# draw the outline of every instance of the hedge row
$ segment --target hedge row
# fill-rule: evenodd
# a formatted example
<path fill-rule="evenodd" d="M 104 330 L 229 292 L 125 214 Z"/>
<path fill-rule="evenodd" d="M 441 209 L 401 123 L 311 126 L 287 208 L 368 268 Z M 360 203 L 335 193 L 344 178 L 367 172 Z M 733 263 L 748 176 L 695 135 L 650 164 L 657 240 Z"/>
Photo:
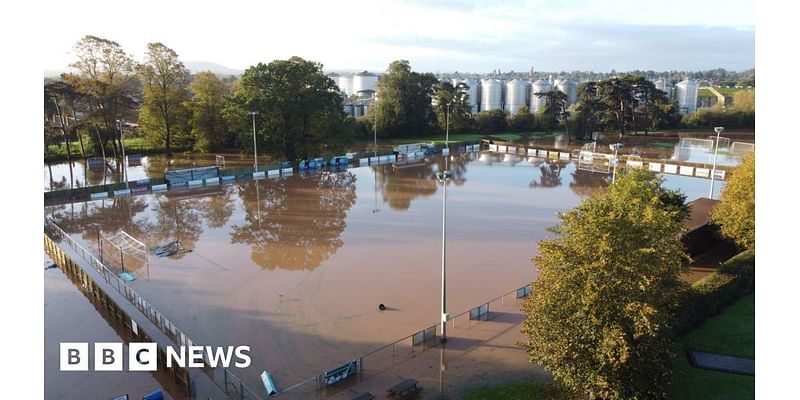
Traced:
<path fill-rule="evenodd" d="M 722 309 L 744 295 L 754 290 L 755 276 L 755 251 L 749 250 L 740 253 L 723 263 L 718 270 L 692 285 L 687 291 L 683 297 L 676 316 L 676 333 L 683 334 L 695 328 L 711 317 L 718 314 Z"/>

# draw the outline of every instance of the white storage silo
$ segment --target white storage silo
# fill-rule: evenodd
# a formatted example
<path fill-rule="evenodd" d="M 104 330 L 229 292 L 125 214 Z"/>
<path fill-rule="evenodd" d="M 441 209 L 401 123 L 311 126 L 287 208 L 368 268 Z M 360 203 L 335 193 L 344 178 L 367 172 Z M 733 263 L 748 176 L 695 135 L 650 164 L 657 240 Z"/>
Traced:
<path fill-rule="evenodd" d="M 516 115 L 520 108 L 524 107 L 526 104 L 526 98 L 528 82 L 523 80 L 513 79 L 506 84 L 506 92 L 505 109 L 511 116 Z"/>
<path fill-rule="evenodd" d="M 660 90 L 665 93 L 667 94 L 667 96 L 671 98 L 673 93 L 673 85 L 667 80 L 662 78 L 653 82 L 656 89 Z"/>
<path fill-rule="evenodd" d="M 471 113 L 477 113 L 479 109 L 480 99 L 480 82 L 476 79 L 461 79 L 457 78 L 453 80 L 453 86 L 456 87 L 461 83 L 465 84 L 467 86 L 468 102 L 471 108 Z"/>
<path fill-rule="evenodd" d="M 341 91 L 348 95 L 348 96 L 354 94 L 353 87 L 353 74 L 341 74 L 338 78 L 338 85 Z"/>
<path fill-rule="evenodd" d="M 536 81 L 532 85 L 532 92 L 530 102 L 530 109 L 531 113 L 535 113 L 544 108 L 546 101 L 545 97 L 541 97 L 536 95 L 538 93 L 546 93 L 552 91 L 552 86 L 549 81 L 541 79 Z"/>
<path fill-rule="evenodd" d="M 480 111 L 489 111 L 497 109 L 502 109 L 502 98 L 503 86 L 501 82 L 495 79 L 483 79 L 481 82 L 481 107 Z"/>
<path fill-rule="evenodd" d="M 691 114 L 695 112 L 697 108 L 698 86 L 696 80 L 686 79 L 675 85 L 675 90 L 676 100 L 678 101 L 679 109 L 679 114 L 684 115 Z"/>
<path fill-rule="evenodd" d="M 556 86 L 558 90 L 565 94 L 567 97 L 568 106 L 577 102 L 577 82 L 573 80 L 569 79 L 563 79 L 559 80 Z"/>
<path fill-rule="evenodd" d="M 365 71 L 358 73 L 353 75 L 353 82 L 352 89 L 353 93 L 366 90 L 370 90 L 374 91 L 376 87 L 377 79 L 377 75 Z"/>

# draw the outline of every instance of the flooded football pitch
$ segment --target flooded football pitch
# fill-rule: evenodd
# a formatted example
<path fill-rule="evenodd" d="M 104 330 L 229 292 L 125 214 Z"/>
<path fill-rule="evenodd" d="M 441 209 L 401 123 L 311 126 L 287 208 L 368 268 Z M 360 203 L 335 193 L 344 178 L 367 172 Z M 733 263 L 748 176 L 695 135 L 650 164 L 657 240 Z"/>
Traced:
<path fill-rule="evenodd" d="M 98 237 L 110 236 L 122 230 L 152 247 L 179 242 L 179 252 L 165 257 L 149 256 L 149 265 L 126 260 L 125 269 L 137 278 L 130 285 L 198 343 L 213 345 L 251 345 L 253 364 L 240 374 L 251 387 L 260 387 L 260 371 L 269 370 L 280 384 L 289 385 L 338 365 L 368 351 L 437 323 L 440 310 L 442 187 L 435 174 L 444 168 L 444 159 L 440 156 L 403 164 L 370 166 L 261 180 L 46 207 L 44 213 L 86 248 L 98 251 Z M 449 165 L 453 175 L 447 190 L 448 311 L 454 315 L 531 282 L 538 274 L 530 259 L 536 254 L 536 242 L 548 236 L 547 228 L 557 223 L 557 214 L 578 205 L 582 198 L 604 187 L 609 175 L 578 170 L 574 162 L 560 162 L 483 152 L 454 155 Z M 676 175 L 665 175 L 665 187 L 682 190 L 691 200 L 708 195 L 710 180 Z M 123 267 L 109 248 L 103 250 L 106 264 L 120 274 Z M 716 197 L 724 184 L 715 184 Z"/>

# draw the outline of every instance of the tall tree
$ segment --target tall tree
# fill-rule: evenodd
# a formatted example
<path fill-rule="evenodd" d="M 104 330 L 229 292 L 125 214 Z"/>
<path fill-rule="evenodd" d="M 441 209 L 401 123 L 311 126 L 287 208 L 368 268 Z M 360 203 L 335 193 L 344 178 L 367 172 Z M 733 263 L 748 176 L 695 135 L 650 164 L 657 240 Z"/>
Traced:
<path fill-rule="evenodd" d="M 427 134 L 436 129 L 436 118 L 432 106 L 432 100 L 433 88 L 438 82 L 433 74 L 412 72 L 409 62 L 405 60 L 399 60 L 391 63 L 387 70 L 377 83 L 378 99 L 372 111 L 376 113 L 378 133 L 383 136 L 398 136 L 421 135 Z"/>
<path fill-rule="evenodd" d="M 755 152 L 751 152 L 734 171 L 722 191 L 720 201 L 713 210 L 712 219 L 720 226 L 722 234 L 733 239 L 740 247 L 755 250 Z"/>
<path fill-rule="evenodd" d="M 173 137 L 176 132 L 185 128 L 187 113 L 183 103 L 189 98 L 188 86 L 190 79 L 190 72 L 179 59 L 177 53 L 161 43 L 148 43 L 144 64 L 139 66 L 139 72 L 144 85 L 144 97 L 140 117 L 140 123 L 145 134 L 154 143 L 164 141 L 166 155 L 171 157 Z"/>
<path fill-rule="evenodd" d="M 576 115 L 577 125 L 574 129 L 576 132 L 576 138 L 585 139 L 592 138 L 593 133 L 601 128 L 600 120 L 602 115 L 605 111 L 605 104 L 599 99 L 596 82 L 586 82 L 580 84 L 577 89 L 579 97 L 576 109 Z"/>
<path fill-rule="evenodd" d="M 463 132 L 472 128 L 474 123 L 472 117 L 469 100 L 468 89 L 467 84 L 461 83 L 455 86 L 448 82 L 440 82 L 434 86 L 433 101 L 439 128 L 444 132 L 447 128 L 448 112 L 449 109 L 450 132 Z"/>
<path fill-rule="evenodd" d="M 192 97 L 186 105 L 191 114 L 190 123 L 193 138 L 195 138 L 195 147 L 203 151 L 210 151 L 217 150 L 225 146 L 233 146 L 232 138 L 229 132 L 227 123 L 222 115 L 225 105 L 225 97 L 229 95 L 228 91 L 224 83 L 214 74 L 210 72 L 200 72 L 195 77 L 190 87 Z"/>
<path fill-rule="evenodd" d="M 546 100 L 545 104 L 538 117 L 540 126 L 547 132 L 551 132 L 557 127 L 559 123 L 565 116 L 567 105 L 567 96 L 559 90 L 553 90 L 543 93 L 536 93 L 536 96 L 545 98 Z"/>
<path fill-rule="evenodd" d="M 95 145 L 102 148 L 109 139 L 116 138 L 116 145 L 113 149 L 118 155 L 117 148 L 122 144 L 117 127 L 116 120 L 127 116 L 139 105 L 138 88 L 135 73 L 135 63 L 130 55 L 125 52 L 117 42 L 90 35 L 86 35 L 74 46 L 74 52 L 78 60 L 69 65 L 77 70 L 77 74 L 64 74 L 64 80 L 68 83 L 85 99 L 87 115 L 84 119 L 95 128 L 100 142 Z"/>
<path fill-rule="evenodd" d="M 532 362 L 540 363 L 561 383 L 575 391 L 589 394 L 591 398 L 614 399 L 664 399 L 670 378 L 672 354 L 669 330 L 682 285 L 679 275 L 686 256 L 679 238 L 683 228 L 679 216 L 680 210 L 664 204 L 660 178 L 643 171 L 632 171 L 620 177 L 605 191 L 596 192 L 577 207 L 559 216 L 560 224 L 550 230 L 557 236 L 539 243 L 539 253 L 534 259 L 540 274 L 524 307 L 527 317 L 522 330 L 528 339 L 525 344 Z"/>
<path fill-rule="evenodd" d="M 323 73 L 321 64 L 296 57 L 286 60 L 276 60 L 268 64 L 261 63 L 246 70 L 241 78 L 238 89 L 225 110 L 226 118 L 241 132 L 250 139 L 246 145 L 252 145 L 252 121 L 248 112 L 256 111 L 256 135 L 260 145 L 266 144 L 265 149 L 274 155 L 292 160 L 320 155 L 323 150 L 334 151 L 349 141 L 351 132 L 346 129 L 342 100 L 338 94 L 337 85 Z"/>

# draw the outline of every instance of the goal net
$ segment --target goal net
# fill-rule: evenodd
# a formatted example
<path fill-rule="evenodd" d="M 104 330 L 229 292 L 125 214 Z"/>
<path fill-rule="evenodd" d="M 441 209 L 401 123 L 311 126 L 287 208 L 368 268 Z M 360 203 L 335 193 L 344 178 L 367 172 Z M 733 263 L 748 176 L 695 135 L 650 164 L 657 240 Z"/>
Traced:
<path fill-rule="evenodd" d="M 101 260 L 105 265 L 115 271 L 118 275 L 126 273 L 138 276 L 143 278 L 149 280 L 149 261 L 147 245 L 122 230 L 111 236 L 102 235 L 100 246 Z"/>

